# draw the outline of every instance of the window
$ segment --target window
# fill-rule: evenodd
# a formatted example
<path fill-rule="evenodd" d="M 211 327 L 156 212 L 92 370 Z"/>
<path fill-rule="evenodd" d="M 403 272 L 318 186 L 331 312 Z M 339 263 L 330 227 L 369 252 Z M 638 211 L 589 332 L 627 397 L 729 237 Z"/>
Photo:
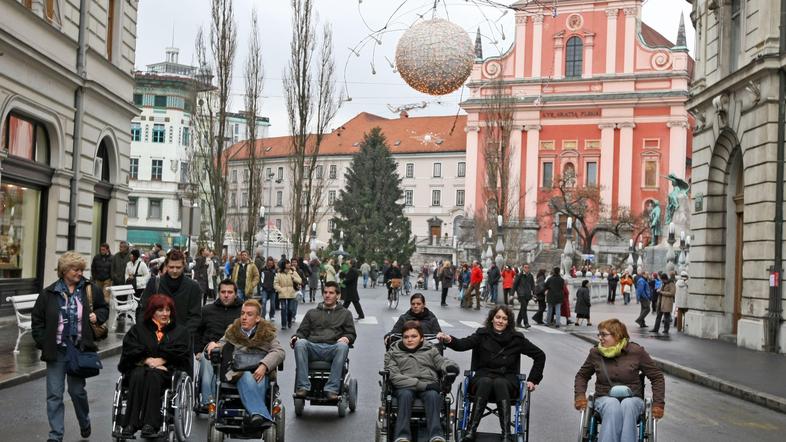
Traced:
<path fill-rule="evenodd" d="M 282 167 L 278 167 L 277 172 L 277 179 L 279 180 L 283 180 L 284 174 L 284 168 Z"/>
<path fill-rule="evenodd" d="M 441 204 L 441 190 L 436 189 L 432 189 L 432 206 L 440 206 Z"/>
<path fill-rule="evenodd" d="M 152 159 L 151 176 L 151 180 L 156 181 L 161 181 L 162 179 L 163 164 L 163 160 L 159 159 Z"/>
<path fill-rule="evenodd" d="M 153 124 L 152 143 L 164 143 L 165 139 L 165 128 L 163 124 Z"/>
<path fill-rule="evenodd" d="M 456 191 L 456 206 L 461 207 L 463 207 L 465 202 L 465 190 L 461 189 Z"/>
<path fill-rule="evenodd" d="M 330 165 L 329 168 L 329 179 L 336 179 L 337 173 L 337 166 L 335 165 Z"/>
<path fill-rule="evenodd" d="M 106 44 L 107 56 L 108 60 L 112 61 L 113 55 L 114 36 L 116 28 L 116 22 L 115 0 L 109 0 L 107 10 L 107 15 Z"/>
<path fill-rule="evenodd" d="M 658 166 L 658 161 L 655 159 L 645 159 L 644 164 L 644 187 L 650 187 L 652 188 L 657 187 L 658 182 L 657 178 Z"/>
<path fill-rule="evenodd" d="M 544 141 L 540 141 L 540 149 L 543 150 L 554 150 L 555 148 L 555 142 L 552 140 L 548 140 Z"/>
<path fill-rule="evenodd" d="M 129 197 L 127 211 L 129 218 L 137 218 L 138 216 L 138 198 L 136 197 Z"/>
<path fill-rule="evenodd" d="M 335 226 L 335 222 L 333 219 L 329 219 L 328 222 L 328 231 L 331 232 L 334 230 Z"/>
<path fill-rule="evenodd" d="M 3 253 L 0 254 L 0 279 L 25 278 L 36 278 L 38 259 L 37 260 L 40 229 L 41 191 L 14 184 L 7 182 L 8 178 L 4 174 L 2 184 L 0 184 L 0 234 L 2 241 Z"/>
<path fill-rule="evenodd" d="M 183 127 L 182 130 L 182 137 L 181 141 L 183 146 L 189 146 L 190 144 L 190 129 L 187 127 Z"/>
<path fill-rule="evenodd" d="M 155 219 L 160 220 L 162 217 L 162 199 L 150 199 L 149 202 L 148 219 Z"/>
<path fill-rule="evenodd" d="M 281 191 L 277 191 L 276 194 L 276 206 L 283 206 L 283 192 Z"/>
<path fill-rule="evenodd" d="M 413 206 L 413 190 L 405 190 L 404 193 L 404 205 L 407 206 Z"/>
<path fill-rule="evenodd" d="M 234 209 L 237 205 L 236 200 L 236 192 L 230 192 L 229 206 Z"/>
<path fill-rule="evenodd" d="M 154 107 L 166 107 L 167 105 L 167 96 L 163 95 L 155 95 L 154 98 Z"/>
<path fill-rule="evenodd" d="M 250 171 L 249 169 L 245 169 L 243 175 L 243 182 L 245 183 L 249 182 L 250 178 Z"/>
<path fill-rule="evenodd" d="M 241 207 L 245 208 L 248 207 L 249 198 L 248 197 L 248 192 L 242 192 L 241 195 Z"/>
<path fill-rule="evenodd" d="M 457 169 L 457 177 L 465 177 L 466 175 L 466 162 L 461 161 L 463 162 L 458 162 Z"/>
<path fill-rule="evenodd" d="M 280 218 L 277 218 L 275 221 L 276 229 L 281 230 L 282 224 L 282 222 Z"/>
<path fill-rule="evenodd" d="M 643 148 L 646 149 L 656 149 L 660 148 L 660 139 L 658 138 L 647 138 L 643 139 Z"/>
<path fill-rule="evenodd" d="M 328 204 L 332 206 L 335 202 L 336 198 L 336 191 L 334 190 L 330 190 L 328 193 Z"/>
<path fill-rule="evenodd" d="M 323 177 L 323 169 L 324 169 L 322 165 L 317 165 L 316 168 L 316 178 L 318 179 L 322 179 Z"/>
<path fill-rule="evenodd" d="M 414 163 L 406 163 L 405 168 L 405 177 L 408 178 L 413 178 L 414 176 Z"/>
<path fill-rule="evenodd" d="M 578 145 L 578 144 L 577 140 L 563 140 L 563 150 L 576 150 Z"/>
<path fill-rule="evenodd" d="M 569 78 L 581 77 L 582 73 L 583 53 L 583 45 L 582 41 L 579 37 L 575 36 L 569 39 L 567 43 L 566 54 L 566 61 L 565 76 Z"/>
<path fill-rule="evenodd" d="M 141 141 L 141 125 L 138 123 L 132 123 L 131 130 L 131 134 L 132 142 L 137 142 Z"/>
<path fill-rule="evenodd" d="M 180 162 L 180 182 L 185 184 L 190 182 L 189 175 L 189 164 L 190 163 L 182 161 L 184 162 Z"/>
<path fill-rule="evenodd" d="M 597 162 L 586 162 L 586 166 L 585 185 L 588 187 L 597 187 Z"/>
<path fill-rule="evenodd" d="M 272 179 L 273 175 L 272 170 L 269 166 L 267 169 L 266 167 L 266 176 L 265 174 L 266 179 Z"/>
<path fill-rule="evenodd" d="M 599 149 L 600 147 L 600 140 L 585 140 L 585 149 Z"/>
<path fill-rule="evenodd" d="M 438 178 L 442 176 L 441 173 L 441 163 L 438 162 L 433 164 L 433 177 Z"/>
<path fill-rule="evenodd" d="M 142 106 L 143 104 L 143 94 L 139 94 L 135 93 L 134 95 L 133 93 L 133 101 L 134 105 L 138 106 Z"/>
<path fill-rule="evenodd" d="M 6 120 L 6 130 L 2 141 L 9 155 L 25 159 L 43 163 L 47 163 L 49 159 L 49 147 L 47 131 L 43 125 L 34 120 L 23 117 L 10 112 Z"/>
<path fill-rule="evenodd" d="M 542 166 L 542 182 L 541 187 L 549 189 L 553 186 L 553 162 L 544 162 Z"/>
<path fill-rule="evenodd" d="M 742 27 L 741 0 L 731 0 L 731 17 L 729 53 L 729 69 L 731 73 L 737 70 L 742 36 Z"/>
<path fill-rule="evenodd" d="M 574 164 L 571 162 L 567 162 L 564 166 L 562 172 L 562 178 L 565 182 L 568 187 L 574 187 L 576 183 L 577 173 Z"/>
<path fill-rule="evenodd" d="M 138 179 L 139 159 L 137 158 L 131 158 L 130 161 L 130 178 L 133 179 Z"/>
<path fill-rule="evenodd" d="M 234 183 L 237 182 L 237 170 L 232 170 L 231 173 L 231 179 L 230 181 Z"/>

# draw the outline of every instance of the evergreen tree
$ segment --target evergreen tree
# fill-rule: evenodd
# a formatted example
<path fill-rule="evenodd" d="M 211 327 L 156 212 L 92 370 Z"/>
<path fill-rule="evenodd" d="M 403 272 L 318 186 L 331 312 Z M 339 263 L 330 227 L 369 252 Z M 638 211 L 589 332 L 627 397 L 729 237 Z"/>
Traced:
<path fill-rule="evenodd" d="M 375 261 L 381 264 L 384 259 L 396 260 L 400 263 L 408 261 L 416 248 L 411 236 L 410 220 L 404 216 L 403 192 L 396 164 L 392 157 L 384 135 L 378 126 L 364 135 L 364 139 L 360 145 L 360 151 L 353 156 L 352 163 L 345 174 L 346 188 L 342 189 L 334 205 L 335 213 L 332 243 L 339 241 L 339 231 L 344 230 L 344 249 L 354 257 L 368 261 Z"/>

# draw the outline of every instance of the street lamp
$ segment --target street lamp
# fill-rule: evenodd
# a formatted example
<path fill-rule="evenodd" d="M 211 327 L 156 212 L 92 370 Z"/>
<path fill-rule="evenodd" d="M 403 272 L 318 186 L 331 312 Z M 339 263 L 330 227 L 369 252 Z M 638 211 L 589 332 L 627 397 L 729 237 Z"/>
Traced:
<path fill-rule="evenodd" d="M 340 239 L 339 246 L 339 254 L 338 258 L 339 268 L 342 264 L 344 251 L 343 247 L 344 231 L 340 229 L 339 235 Z"/>
<path fill-rule="evenodd" d="M 638 244 L 638 251 L 637 268 L 643 270 L 644 266 L 643 261 L 643 246 L 641 241 L 639 241 Z"/>
<path fill-rule="evenodd" d="M 573 262 L 574 248 L 572 243 L 573 231 L 573 218 L 569 216 L 566 223 L 566 240 L 565 245 L 563 250 L 562 269 L 564 275 L 570 275 L 571 267 Z"/>
<path fill-rule="evenodd" d="M 636 275 L 636 268 L 634 256 L 635 251 L 634 246 L 634 240 L 630 238 L 629 243 L 629 255 L 627 261 L 628 266 L 626 270 L 632 275 Z"/>
<path fill-rule="evenodd" d="M 484 260 L 484 264 L 486 271 L 490 268 L 492 257 L 493 259 L 493 251 L 491 246 L 493 233 L 490 228 L 487 233 L 488 234 L 487 239 L 487 248 L 485 254 Z"/>
<path fill-rule="evenodd" d="M 314 223 L 312 225 L 311 232 L 310 249 L 311 247 L 310 259 L 313 260 L 317 258 L 317 254 L 316 253 L 317 249 L 316 238 L 317 225 L 318 224 Z"/>
<path fill-rule="evenodd" d="M 502 215 L 498 215 L 497 220 L 498 230 L 498 234 L 496 246 L 496 264 L 498 269 L 501 273 L 503 267 L 505 263 L 505 259 L 503 254 L 505 250 L 503 240 L 504 233 L 503 230 L 503 219 Z M 496 303 L 498 303 L 499 297 L 503 290 L 502 285 L 502 279 L 501 277 L 497 284 L 497 291 L 496 289 L 497 296 Z"/>
<path fill-rule="evenodd" d="M 676 242 L 675 235 L 675 227 L 673 222 L 669 223 L 668 230 L 668 236 L 667 243 L 669 244 L 669 248 L 667 252 L 667 262 L 666 271 L 669 273 L 675 271 L 675 263 L 676 257 L 674 251 L 674 243 Z"/>

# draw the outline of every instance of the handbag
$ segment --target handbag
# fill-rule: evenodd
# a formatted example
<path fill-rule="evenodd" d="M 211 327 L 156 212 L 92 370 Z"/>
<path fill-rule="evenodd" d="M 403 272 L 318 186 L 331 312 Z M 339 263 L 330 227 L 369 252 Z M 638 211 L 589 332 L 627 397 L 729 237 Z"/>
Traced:
<path fill-rule="evenodd" d="M 106 324 L 101 324 L 89 322 L 93 333 L 93 341 L 99 341 L 108 338 L 108 328 Z M 86 289 L 87 293 L 87 302 L 89 306 L 89 312 L 93 314 L 92 289 L 92 285 L 88 284 Z"/>
<path fill-rule="evenodd" d="M 633 397 L 634 395 L 633 391 L 627 385 L 619 384 L 612 385 L 612 381 L 611 381 L 607 371 L 605 362 L 602 356 L 601 360 L 603 372 L 610 386 L 609 394 L 608 395 L 621 401 L 626 398 Z"/>
<path fill-rule="evenodd" d="M 64 338 L 67 347 L 66 354 L 67 358 L 66 371 L 69 375 L 81 378 L 87 378 L 97 376 L 103 367 L 101 360 L 97 352 L 89 351 L 80 351 L 69 338 Z"/>
<path fill-rule="evenodd" d="M 262 350 L 252 350 L 250 351 L 245 351 L 241 352 L 235 351 L 232 356 L 232 369 L 235 371 L 255 371 L 258 367 L 262 360 L 267 354 L 267 352 Z"/>
<path fill-rule="evenodd" d="M 139 266 L 141 261 L 138 261 L 133 275 L 132 277 L 126 279 L 126 283 L 131 285 L 136 291 L 137 287 L 137 279 Z"/>

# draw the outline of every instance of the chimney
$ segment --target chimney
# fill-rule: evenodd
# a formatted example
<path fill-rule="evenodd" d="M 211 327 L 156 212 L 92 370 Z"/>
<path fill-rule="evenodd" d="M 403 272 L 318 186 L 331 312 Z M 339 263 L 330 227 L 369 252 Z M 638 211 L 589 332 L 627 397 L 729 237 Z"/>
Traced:
<path fill-rule="evenodd" d="M 400 112 L 400 115 L 399 115 L 401 119 L 408 118 L 409 116 L 407 111 L 405 110 L 404 110 Z"/>

